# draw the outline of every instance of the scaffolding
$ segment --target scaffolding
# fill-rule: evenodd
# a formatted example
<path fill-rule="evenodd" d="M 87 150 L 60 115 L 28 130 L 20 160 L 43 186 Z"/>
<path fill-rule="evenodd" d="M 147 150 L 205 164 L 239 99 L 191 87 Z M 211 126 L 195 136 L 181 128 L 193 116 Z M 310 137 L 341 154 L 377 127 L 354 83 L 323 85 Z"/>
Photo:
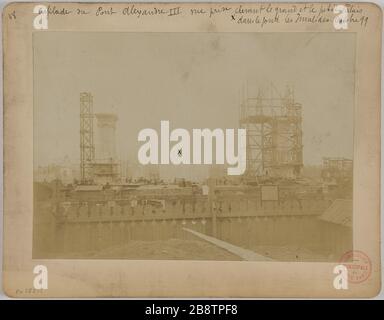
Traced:
<path fill-rule="evenodd" d="M 323 160 L 322 172 L 321 174 L 324 182 L 339 182 L 345 180 L 351 180 L 353 175 L 353 160 L 339 157 L 324 157 Z"/>
<path fill-rule="evenodd" d="M 81 182 L 83 184 L 88 184 L 92 183 L 93 177 L 93 167 L 95 156 L 94 140 L 93 127 L 93 98 L 91 93 L 84 93 L 80 93 L 80 160 Z"/>
<path fill-rule="evenodd" d="M 256 98 L 244 97 L 240 106 L 240 127 L 246 129 L 247 133 L 246 156 L 246 175 L 253 177 L 263 176 L 293 178 L 297 177 L 300 173 L 303 165 L 302 148 L 302 108 L 301 104 L 295 102 L 293 89 L 287 86 L 285 95 L 281 96 L 272 84 L 267 92 L 259 90 Z"/>

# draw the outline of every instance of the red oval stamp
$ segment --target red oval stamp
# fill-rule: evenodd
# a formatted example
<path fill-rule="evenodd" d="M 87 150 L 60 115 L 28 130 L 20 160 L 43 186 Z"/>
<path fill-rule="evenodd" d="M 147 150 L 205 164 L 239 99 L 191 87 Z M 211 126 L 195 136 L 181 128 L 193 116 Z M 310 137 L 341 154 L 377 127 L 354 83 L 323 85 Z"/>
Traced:
<path fill-rule="evenodd" d="M 372 269 L 372 264 L 369 258 L 364 252 L 356 250 L 352 250 L 347 252 L 341 257 L 340 262 L 347 268 L 348 272 L 348 281 L 351 283 L 360 283 L 366 281 L 370 277 Z"/>

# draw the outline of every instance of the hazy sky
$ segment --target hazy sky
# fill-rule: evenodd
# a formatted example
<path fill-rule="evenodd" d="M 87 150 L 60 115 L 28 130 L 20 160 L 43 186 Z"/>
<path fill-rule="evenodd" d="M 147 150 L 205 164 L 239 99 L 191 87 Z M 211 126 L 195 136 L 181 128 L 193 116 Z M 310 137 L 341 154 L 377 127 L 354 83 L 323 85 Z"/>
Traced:
<path fill-rule="evenodd" d="M 241 89 L 247 81 L 249 95 L 256 94 L 258 89 L 271 82 L 284 93 L 286 84 L 294 85 L 296 100 L 303 105 L 303 148 L 305 164 L 320 164 L 323 156 L 340 156 L 353 158 L 353 132 L 355 37 L 353 33 L 126 33 L 38 32 L 34 34 L 34 67 L 35 165 L 47 165 L 67 155 L 75 161 L 79 160 L 79 93 L 85 91 L 94 94 L 94 112 L 112 112 L 118 114 L 117 133 L 117 146 L 121 158 L 136 159 L 138 149 L 137 134 L 143 128 L 160 128 L 160 120 L 170 120 L 171 128 L 238 128 L 238 109 Z"/>

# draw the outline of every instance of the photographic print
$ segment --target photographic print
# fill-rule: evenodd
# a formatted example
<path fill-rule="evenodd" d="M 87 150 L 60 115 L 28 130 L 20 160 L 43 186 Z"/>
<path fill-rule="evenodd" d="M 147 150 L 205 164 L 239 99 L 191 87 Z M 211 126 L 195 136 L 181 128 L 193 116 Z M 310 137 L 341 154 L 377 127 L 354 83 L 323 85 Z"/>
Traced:
<path fill-rule="evenodd" d="M 136 259 L 324 261 L 335 261 L 344 253 L 353 249 L 352 226 L 353 178 L 353 123 L 355 72 L 355 35 L 324 33 L 228 33 L 88 33 L 57 32 L 34 34 L 34 147 L 34 258 L 103 258 Z"/>
<path fill-rule="evenodd" d="M 224 4 L 184 3 L 58 3 L 52 4 L 16 3 L 7 5 L 3 12 L 4 82 L 4 288 L 8 295 L 18 297 L 368 297 L 376 295 L 380 287 L 380 73 L 382 13 L 380 8 L 371 3 L 228 3 Z"/>

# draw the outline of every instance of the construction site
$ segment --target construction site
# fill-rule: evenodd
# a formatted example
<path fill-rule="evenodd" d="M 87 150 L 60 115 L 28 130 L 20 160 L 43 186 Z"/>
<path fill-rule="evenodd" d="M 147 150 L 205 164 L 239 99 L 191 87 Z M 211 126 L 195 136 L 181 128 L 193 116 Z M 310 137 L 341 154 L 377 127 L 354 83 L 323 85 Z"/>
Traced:
<path fill-rule="evenodd" d="M 243 175 L 229 177 L 224 173 L 212 173 L 205 181 L 196 182 L 175 178 L 172 183 L 162 181 L 155 166 L 148 166 L 139 177 L 126 169 L 127 165 L 117 156 L 116 129 L 119 124 L 118 115 L 111 113 L 94 113 L 92 93 L 80 93 L 79 106 L 80 133 L 79 142 L 80 151 L 79 176 L 72 174 L 70 179 L 65 180 L 60 169 L 48 178 L 42 173 L 34 184 L 34 233 L 33 252 L 34 258 L 84 258 L 210 260 L 336 261 L 343 253 L 353 249 L 352 228 L 352 207 L 353 163 L 351 159 L 324 157 L 322 165 L 311 168 L 303 166 L 303 106 L 296 100 L 294 90 L 289 86 L 282 94 L 272 86 L 268 91 L 259 90 L 256 96 L 244 96 L 239 106 L 238 126 L 247 131 L 246 154 L 246 170 Z"/>

